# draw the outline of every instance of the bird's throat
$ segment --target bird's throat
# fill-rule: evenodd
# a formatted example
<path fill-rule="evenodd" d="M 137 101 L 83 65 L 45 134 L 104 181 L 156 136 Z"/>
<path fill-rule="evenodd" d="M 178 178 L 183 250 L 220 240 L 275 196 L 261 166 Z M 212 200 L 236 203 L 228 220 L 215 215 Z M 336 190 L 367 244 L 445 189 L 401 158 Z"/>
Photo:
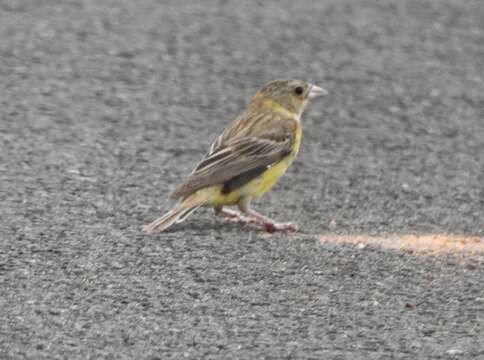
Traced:
<path fill-rule="evenodd" d="M 277 101 L 272 99 L 264 99 L 258 103 L 258 107 L 263 108 L 269 109 L 271 110 L 285 115 L 291 117 L 299 118 L 301 114 L 300 113 L 289 108 L 288 107 L 281 104 Z"/>

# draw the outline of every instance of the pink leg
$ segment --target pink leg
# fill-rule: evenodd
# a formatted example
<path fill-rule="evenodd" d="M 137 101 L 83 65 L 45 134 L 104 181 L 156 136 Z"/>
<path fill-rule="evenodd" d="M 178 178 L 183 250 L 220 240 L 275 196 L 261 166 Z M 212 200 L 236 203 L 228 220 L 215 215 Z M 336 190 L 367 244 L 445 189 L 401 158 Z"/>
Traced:
<path fill-rule="evenodd" d="M 297 231 L 298 229 L 297 224 L 291 223 L 283 223 L 277 222 L 251 209 L 250 206 L 251 198 L 245 198 L 241 199 L 239 203 L 239 207 L 241 211 L 251 217 L 251 219 L 257 223 L 262 224 L 267 232 L 272 233 L 279 231 Z"/>
<path fill-rule="evenodd" d="M 248 219 L 242 216 L 239 212 L 227 209 L 226 210 L 223 206 L 219 206 L 214 208 L 215 212 L 216 215 L 224 218 L 226 222 L 245 224 L 246 224 L 250 223 L 250 219 Z"/>

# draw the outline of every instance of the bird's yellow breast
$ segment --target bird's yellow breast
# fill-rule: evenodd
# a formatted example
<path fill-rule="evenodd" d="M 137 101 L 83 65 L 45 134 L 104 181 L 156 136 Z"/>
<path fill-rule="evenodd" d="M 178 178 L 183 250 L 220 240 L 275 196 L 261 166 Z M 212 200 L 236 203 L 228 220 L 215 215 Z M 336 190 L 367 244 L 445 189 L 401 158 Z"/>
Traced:
<path fill-rule="evenodd" d="M 286 157 L 272 166 L 259 176 L 241 187 L 227 194 L 223 194 L 221 192 L 223 185 L 218 185 L 199 190 L 199 192 L 203 192 L 204 194 L 209 200 L 206 205 L 211 206 L 230 205 L 234 205 L 238 203 L 241 197 L 245 196 L 249 196 L 253 198 L 259 197 L 272 188 L 276 184 L 278 180 L 286 171 L 298 154 L 302 137 L 302 129 L 298 121 L 295 120 L 295 140 L 292 148 L 292 152 Z"/>

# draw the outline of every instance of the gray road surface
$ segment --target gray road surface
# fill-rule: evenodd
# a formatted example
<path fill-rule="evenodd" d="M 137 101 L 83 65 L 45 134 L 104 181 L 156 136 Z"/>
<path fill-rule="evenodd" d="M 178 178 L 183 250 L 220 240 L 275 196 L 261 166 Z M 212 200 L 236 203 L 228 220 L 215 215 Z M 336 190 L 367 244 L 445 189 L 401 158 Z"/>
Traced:
<path fill-rule="evenodd" d="M 318 241 L 318 234 L 442 233 L 484 235 L 484 2 L 477 0 L 415 0 L 239 1 L 112 1 L 1 0 L 0 11 L 0 359 L 196 359 L 484 359 L 484 272 L 482 259 L 453 256 L 423 256 L 370 246 L 365 248 Z M 173 205 L 165 195 L 191 170 L 218 132 L 242 110 L 254 91 L 269 80 L 296 77 L 324 86 L 331 94 L 312 106 L 303 119 L 305 132 L 299 159 L 273 192 L 257 203 L 257 209 L 281 220 L 297 220 L 302 230 L 300 234 L 271 236 L 220 222 L 206 209 L 166 234 L 147 236 L 139 228 Z"/>

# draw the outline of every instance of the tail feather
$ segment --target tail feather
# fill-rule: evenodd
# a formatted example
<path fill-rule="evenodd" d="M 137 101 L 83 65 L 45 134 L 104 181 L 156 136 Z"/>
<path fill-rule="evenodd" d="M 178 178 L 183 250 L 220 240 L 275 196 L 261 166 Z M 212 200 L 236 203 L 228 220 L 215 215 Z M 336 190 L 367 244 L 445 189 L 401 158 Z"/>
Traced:
<path fill-rule="evenodd" d="M 176 223 L 180 223 L 184 221 L 194 212 L 202 205 L 199 205 L 191 208 L 186 209 L 183 213 L 182 212 L 176 221 Z"/>
<path fill-rule="evenodd" d="M 189 196 L 185 200 L 161 217 L 157 219 L 151 223 L 144 226 L 143 230 L 148 233 L 157 232 L 161 232 L 165 230 L 175 223 L 180 223 L 187 219 L 190 214 L 191 214 L 206 202 L 196 196 Z"/>

